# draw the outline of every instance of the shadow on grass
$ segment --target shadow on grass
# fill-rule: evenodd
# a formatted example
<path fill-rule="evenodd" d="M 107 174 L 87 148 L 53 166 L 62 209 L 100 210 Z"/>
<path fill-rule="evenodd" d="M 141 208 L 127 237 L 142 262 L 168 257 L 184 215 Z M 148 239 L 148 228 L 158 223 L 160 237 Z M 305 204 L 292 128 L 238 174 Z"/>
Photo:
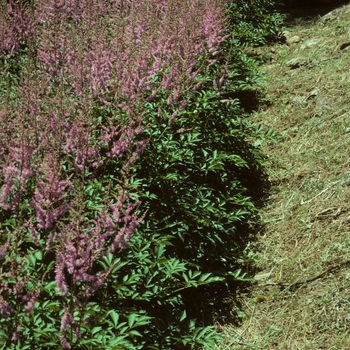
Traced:
<path fill-rule="evenodd" d="M 293 0 L 289 1 L 284 1 L 281 5 L 277 7 L 278 12 L 279 12 L 286 16 L 285 21 L 285 25 L 292 26 L 298 22 L 302 21 L 306 23 L 313 23 L 321 17 L 334 10 L 342 6 L 350 3 L 350 0 L 333 0 L 329 1 L 315 0 Z"/>

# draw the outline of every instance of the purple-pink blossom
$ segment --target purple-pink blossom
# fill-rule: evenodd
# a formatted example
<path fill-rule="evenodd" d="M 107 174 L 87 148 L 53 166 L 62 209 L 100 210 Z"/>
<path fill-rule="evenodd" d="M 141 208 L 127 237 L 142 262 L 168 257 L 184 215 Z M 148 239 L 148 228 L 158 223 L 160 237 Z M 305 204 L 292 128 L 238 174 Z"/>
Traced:
<path fill-rule="evenodd" d="M 0 278 L 15 281 L 10 284 L 0 283 L 0 313 L 3 318 L 13 313 L 28 315 L 36 311 L 35 306 L 47 293 L 41 293 L 52 277 L 56 285 L 62 310 L 60 343 L 66 350 L 74 346 L 67 332 L 72 328 L 76 337 L 80 338 L 80 330 L 73 316 L 75 311 L 82 314 L 84 307 L 91 296 L 107 282 L 112 269 L 103 267 L 98 263 L 108 254 L 117 255 L 121 249 L 126 249 L 136 229 L 144 218 L 142 207 L 130 186 L 135 163 L 146 149 L 150 141 L 144 132 L 147 127 L 144 103 L 158 103 L 161 97 L 167 102 L 158 109 L 158 117 L 172 125 L 189 103 L 191 95 L 200 89 L 203 83 L 201 76 L 206 67 L 220 60 L 220 44 L 223 39 L 224 22 L 219 1 L 147 0 L 129 1 L 123 10 L 118 1 L 91 0 L 72 0 L 66 1 L 49 0 L 35 2 L 35 7 L 23 6 L 15 1 L 9 1 L 0 17 L 0 54 L 12 54 L 23 45 L 29 47 L 15 85 L 16 101 L 7 98 L 0 106 L 0 210 L 10 223 L 8 232 L 1 232 L 5 238 L 0 247 L 0 259 L 6 271 Z M 15 331 L 9 334 L 14 343 L 21 339 L 21 325 L 14 325 Z M 38 265 L 52 255 L 53 269 L 37 269 Z M 227 76 L 223 73 L 215 83 L 219 91 L 223 87 Z M 36 262 L 30 254 L 40 250 L 45 259 Z M 170 132 L 181 133 L 191 130 L 186 128 L 175 129 Z"/>

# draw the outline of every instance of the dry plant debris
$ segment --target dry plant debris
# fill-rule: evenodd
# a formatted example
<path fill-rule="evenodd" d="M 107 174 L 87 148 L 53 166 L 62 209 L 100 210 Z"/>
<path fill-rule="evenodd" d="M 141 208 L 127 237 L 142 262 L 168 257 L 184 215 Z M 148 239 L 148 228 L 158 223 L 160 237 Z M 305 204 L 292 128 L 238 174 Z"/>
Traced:
<path fill-rule="evenodd" d="M 264 152 L 270 156 L 269 173 L 273 186 L 270 197 L 263 211 L 264 230 L 252 248 L 258 259 L 257 266 L 259 270 L 249 292 L 242 296 L 243 309 L 241 326 L 223 326 L 225 340 L 217 349 L 286 349 L 291 350 L 314 349 L 350 349 L 350 343 L 350 168 L 350 70 L 349 66 L 350 4 L 338 8 L 325 16 L 309 22 L 301 17 L 290 29 L 289 37 L 301 39 L 265 47 L 263 54 L 272 59 L 263 66 L 267 78 L 262 86 L 267 95 L 268 104 L 251 117 L 278 132 L 282 138 L 277 144 L 264 146 Z"/>

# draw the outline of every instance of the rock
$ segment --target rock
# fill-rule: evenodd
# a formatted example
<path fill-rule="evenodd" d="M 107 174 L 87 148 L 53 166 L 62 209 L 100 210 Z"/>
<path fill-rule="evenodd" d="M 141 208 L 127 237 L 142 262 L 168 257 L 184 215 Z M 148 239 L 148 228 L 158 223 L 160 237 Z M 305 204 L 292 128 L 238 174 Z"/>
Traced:
<path fill-rule="evenodd" d="M 318 44 L 319 42 L 319 40 L 317 39 L 309 39 L 311 40 L 307 40 L 300 48 L 301 50 L 302 48 L 302 50 L 307 48 L 310 47 L 311 47 Z"/>
<path fill-rule="evenodd" d="M 302 96 L 295 96 L 290 99 L 290 103 L 294 106 L 302 106 L 305 102 L 305 98 Z"/>
<path fill-rule="evenodd" d="M 298 68 L 302 66 L 308 65 L 310 62 L 310 60 L 309 59 L 301 58 L 294 58 L 286 62 L 286 64 L 289 68 L 294 69 Z"/>
<path fill-rule="evenodd" d="M 319 94 L 319 91 L 316 87 L 315 89 L 311 91 L 308 95 L 306 99 L 309 100 L 315 97 Z"/>
<path fill-rule="evenodd" d="M 266 280 L 271 276 L 271 272 L 267 272 L 269 273 L 261 273 L 254 276 L 254 279 L 257 281 L 261 281 Z"/>
<path fill-rule="evenodd" d="M 286 38 L 292 36 L 292 33 L 286 30 L 286 31 L 281 32 L 281 36 L 285 37 Z"/>
<path fill-rule="evenodd" d="M 338 8 L 328 13 L 320 18 L 319 20 L 321 23 L 325 23 L 337 19 L 339 14 L 340 14 L 341 10 L 342 9 Z"/>
<path fill-rule="evenodd" d="M 299 43 L 301 39 L 300 38 L 300 37 L 296 35 L 288 38 L 287 39 L 286 41 L 288 45 L 294 44 L 295 43 Z"/>
<path fill-rule="evenodd" d="M 283 41 L 285 43 L 289 45 L 300 42 L 301 39 L 300 38 L 298 35 L 293 35 L 291 32 L 287 31 L 283 31 L 281 34 L 281 38 Z"/>

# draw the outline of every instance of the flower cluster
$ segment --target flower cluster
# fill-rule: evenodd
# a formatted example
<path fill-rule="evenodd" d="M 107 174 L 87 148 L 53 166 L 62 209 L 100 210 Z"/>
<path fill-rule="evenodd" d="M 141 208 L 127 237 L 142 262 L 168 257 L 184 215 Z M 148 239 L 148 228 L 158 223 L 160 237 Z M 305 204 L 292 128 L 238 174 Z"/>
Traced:
<path fill-rule="evenodd" d="M 61 343 L 64 348 L 71 347 L 64 335 L 70 325 L 79 333 L 73 314 L 106 282 L 111 270 L 99 267 L 98 261 L 125 248 L 135 229 L 143 218 L 138 202 L 129 188 L 132 166 L 148 145 L 148 139 L 142 134 L 146 127 L 140 106 L 143 102 L 154 100 L 161 89 L 167 93 L 169 105 L 179 106 L 169 119 L 170 124 L 180 110 L 186 107 L 187 99 L 180 100 L 189 91 L 199 89 L 201 82 L 199 76 L 204 64 L 218 54 L 218 45 L 223 39 L 224 21 L 221 17 L 221 8 L 216 1 L 188 0 L 132 0 L 107 1 L 101 0 L 38 0 L 25 7 L 11 0 L 0 20 L 0 53 L 19 50 L 21 44 L 26 45 L 32 54 L 25 56 L 14 85 L 16 97 L 0 105 L 0 213 L 5 223 L 0 234 L 0 258 L 3 264 L 0 270 L 0 314 L 5 317 L 16 311 L 22 303 L 25 314 L 35 311 L 35 303 L 40 297 L 41 289 L 50 273 L 37 270 L 31 277 L 25 264 L 32 252 L 33 246 L 45 255 L 54 253 L 55 261 L 53 275 L 65 309 L 61 322 Z M 17 323 L 12 330 L 14 342 L 20 337 L 20 328 Z M 22 264 L 13 264 L 14 255 Z M 35 294 L 33 285 L 38 286 Z"/>
<path fill-rule="evenodd" d="M 35 33 L 35 23 L 32 19 L 25 7 L 21 2 L 17 2 L 13 0 L 9 0 L 7 5 L 0 12 L 0 53 L 12 53 L 19 50 L 22 41 L 27 41 L 32 38 Z"/>

